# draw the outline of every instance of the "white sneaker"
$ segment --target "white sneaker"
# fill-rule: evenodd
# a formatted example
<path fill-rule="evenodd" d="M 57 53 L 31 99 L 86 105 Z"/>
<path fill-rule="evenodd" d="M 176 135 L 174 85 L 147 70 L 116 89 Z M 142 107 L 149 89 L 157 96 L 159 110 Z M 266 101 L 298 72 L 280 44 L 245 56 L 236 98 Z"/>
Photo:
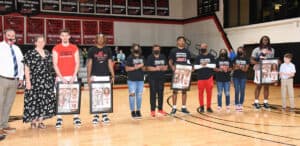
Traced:
<path fill-rule="evenodd" d="M 229 113 L 230 111 L 230 106 L 226 106 L 226 112 Z"/>
<path fill-rule="evenodd" d="M 217 111 L 220 112 L 222 111 L 222 107 L 218 106 Z"/>

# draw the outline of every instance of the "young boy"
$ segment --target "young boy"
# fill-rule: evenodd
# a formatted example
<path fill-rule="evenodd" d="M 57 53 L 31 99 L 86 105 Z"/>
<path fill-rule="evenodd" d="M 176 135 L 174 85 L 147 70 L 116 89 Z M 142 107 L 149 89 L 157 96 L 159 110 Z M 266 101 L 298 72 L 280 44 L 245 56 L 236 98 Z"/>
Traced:
<path fill-rule="evenodd" d="M 286 108 L 286 90 L 288 91 L 288 95 L 290 99 L 290 111 L 293 111 L 295 107 L 294 102 L 294 94 L 293 81 L 293 77 L 294 77 L 296 72 L 295 65 L 292 63 L 291 62 L 293 55 L 289 53 L 288 53 L 284 55 L 284 62 L 280 67 L 281 86 L 282 102 L 282 107 L 284 111 Z"/>

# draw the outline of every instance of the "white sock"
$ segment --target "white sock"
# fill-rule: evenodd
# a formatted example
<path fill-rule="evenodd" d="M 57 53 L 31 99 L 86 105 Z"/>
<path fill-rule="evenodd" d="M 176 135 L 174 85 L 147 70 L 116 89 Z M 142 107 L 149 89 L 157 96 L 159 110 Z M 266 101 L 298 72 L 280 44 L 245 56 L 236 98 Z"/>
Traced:
<path fill-rule="evenodd" d="M 74 118 L 79 118 L 79 115 L 74 115 Z"/>
<path fill-rule="evenodd" d="M 57 115 L 57 116 L 58 119 L 62 119 L 62 116 L 61 115 Z"/>
<path fill-rule="evenodd" d="M 259 103 L 259 100 L 255 99 L 255 103 Z"/>
<path fill-rule="evenodd" d="M 176 109 L 176 105 L 173 105 L 173 109 Z"/>
<path fill-rule="evenodd" d="M 264 103 L 268 103 L 268 100 L 264 100 Z"/>
<path fill-rule="evenodd" d="M 182 108 L 186 108 L 186 106 L 184 105 L 182 105 Z"/>

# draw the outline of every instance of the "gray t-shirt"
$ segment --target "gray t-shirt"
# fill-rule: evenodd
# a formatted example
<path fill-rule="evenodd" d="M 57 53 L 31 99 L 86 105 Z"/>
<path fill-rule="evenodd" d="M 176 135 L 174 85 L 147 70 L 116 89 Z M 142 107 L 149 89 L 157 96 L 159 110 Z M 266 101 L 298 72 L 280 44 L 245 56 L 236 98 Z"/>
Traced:
<path fill-rule="evenodd" d="M 258 58 L 262 52 L 260 48 L 261 47 L 259 47 L 255 48 L 252 52 L 251 57 L 256 58 Z M 266 58 L 274 58 L 275 52 L 275 51 L 272 47 L 271 49 L 271 53 L 268 53 L 266 56 Z"/>

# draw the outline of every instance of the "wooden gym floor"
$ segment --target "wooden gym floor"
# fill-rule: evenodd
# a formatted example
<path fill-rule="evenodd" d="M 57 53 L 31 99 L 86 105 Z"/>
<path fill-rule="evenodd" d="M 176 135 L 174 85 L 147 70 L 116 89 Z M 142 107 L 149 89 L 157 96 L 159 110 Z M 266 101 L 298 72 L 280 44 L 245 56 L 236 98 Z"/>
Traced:
<path fill-rule="evenodd" d="M 10 125 L 17 128 L 16 133 L 8 135 L 5 140 L 0 142 L 0 146 L 77 146 L 81 145 L 88 146 L 118 146 L 122 145 L 135 146 L 187 146 L 210 145 L 230 145 L 243 146 L 247 145 L 251 146 L 256 145 L 300 145 L 300 115 L 296 113 L 282 112 L 279 106 L 281 105 L 280 91 L 280 87 L 272 86 L 270 90 L 270 104 L 273 104 L 275 108 L 270 111 L 254 111 L 251 105 L 253 101 L 254 84 L 248 83 L 246 91 L 245 109 L 243 113 L 233 111 L 233 105 L 230 113 L 226 113 L 224 109 L 220 114 L 216 110 L 216 87 L 214 87 L 213 98 L 213 108 L 215 112 L 212 114 L 200 114 L 195 111 L 198 106 L 198 94 L 196 85 L 193 85 L 190 92 L 188 92 L 188 108 L 192 114 L 188 116 L 178 112 L 175 117 L 165 116 L 167 117 L 158 117 L 154 118 L 150 117 L 149 92 L 149 88 L 144 88 L 142 111 L 143 116 L 143 120 L 132 120 L 130 116 L 128 100 L 128 93 L 127 89 L 114 89 L 114 113 L 109 115 L 112 121 L 111 125 L 105 126 L 103 125 L 93 126 L 91 122 L 92 117 L 89 113 L 89 100 L 88 91 L 84 90 L 82 95 L 81 116 L 83 124 L 80 128 L 74 128 L 72 121 L 72 116 L 64 116 L 64 125 L 60 131 L 55 128 L 56 117 L 46 121 L 48 128 L 44 130 L 30 129 L 28 124 L 23 124 L 21 120 L 11 122 Z M 18 94 L 11 114 L 13 116 L 20 116 L 23 111 L 23 94 Z M 167 103 L 168 98 L 171 94 L 170 88 L 166 86 L 164 104 L 164 108 L 168 113 L 171 108 Z M 300 93 L 299 89 L 295 88 L 295 96 L 296 106 L 299 107 L 300 103 Z M 231 103 L 234 102 L 233 86 L 231 86 Z M 179 97 L 177 108 L 181 108 L 181 98 Z M 223 96 L 223 104 L 225 102 Z"/>

